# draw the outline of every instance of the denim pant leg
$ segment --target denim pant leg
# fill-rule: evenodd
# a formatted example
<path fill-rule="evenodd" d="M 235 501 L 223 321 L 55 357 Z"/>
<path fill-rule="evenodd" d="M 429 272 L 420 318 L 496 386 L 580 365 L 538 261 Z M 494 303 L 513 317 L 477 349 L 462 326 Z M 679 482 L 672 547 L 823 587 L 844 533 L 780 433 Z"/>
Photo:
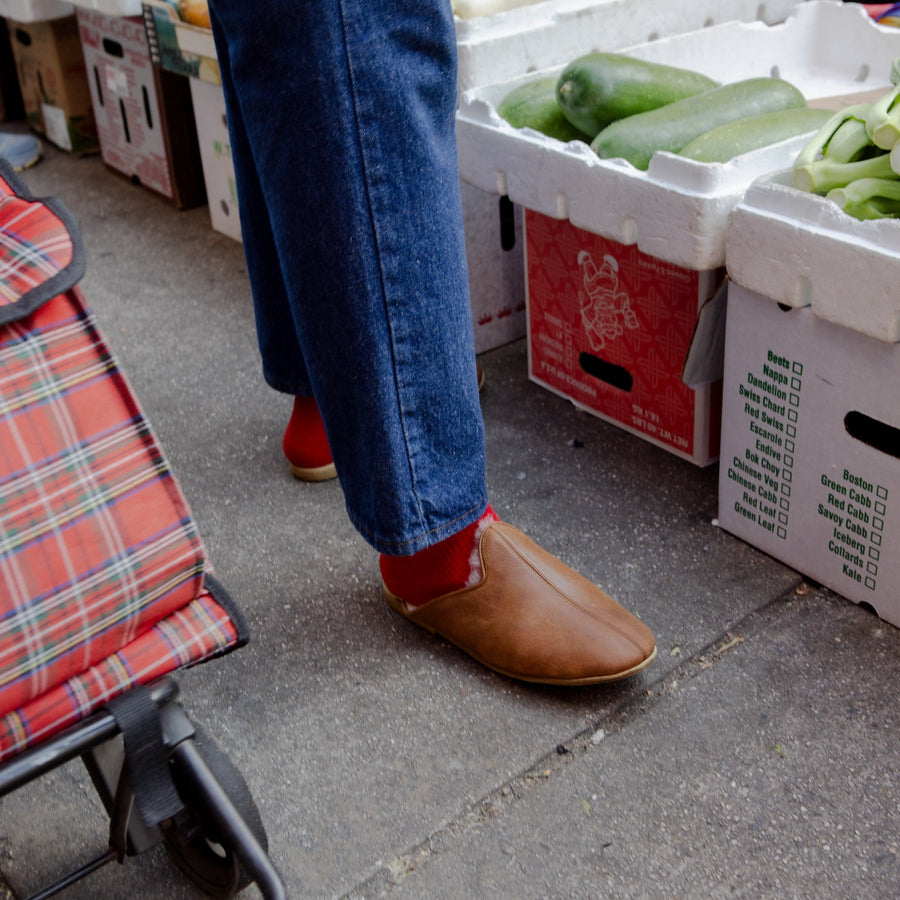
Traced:
<path fill-rule="evenodd" d="M 252 289 L 257 334 L 266 382 L 279 391 L 300 396 L 310 396 L 312 392 L 287 293 L 261 183 L 254 166 L 252 150 L 240 106 L 234 99 L 228 46 L 221 42 L 217 50 L 226 104 L 231 151 L 239 193 L 239 209 L 243 223 L 242 238 Z"/>
<path fill-rule="evenodd" d="M 212 0 L 211 9 L 228 112 L 242 224 L 265 376 L 274 388 L 292 393 L 313 393 L 322 413 L 352 521 L 371 544 L 384 553 L 409 554 L 448 536 L 476 520 L 486 505 L 483 426 L 479 403 L 469 305 L 454 128 L 456 97 L 455 35 L 449 0 L 253 0 Z"/>

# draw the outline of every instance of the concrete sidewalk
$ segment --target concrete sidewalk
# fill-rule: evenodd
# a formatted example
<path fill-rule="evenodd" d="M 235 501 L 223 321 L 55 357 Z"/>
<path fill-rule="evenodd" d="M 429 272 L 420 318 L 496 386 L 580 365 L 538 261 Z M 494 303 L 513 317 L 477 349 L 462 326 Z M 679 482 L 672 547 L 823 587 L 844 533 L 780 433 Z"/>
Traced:
<path fill-rule="evenodd" d="M 524 341 L 482 355 L 489 486 L 496 511 L 607 590 L 645 621 L 657 635 L 660 659 L 642 675 L 613 686 L 567 689 L 527 686 L 495 675 L 390 612 L 380 598 L 376 556 L 349 526 L 338 484 L 303 485 L 290 478 L 279 447 L 291 401 L 268 390 L 261 380 L 242 247 L 210 229 L 207 208 L 179 212 L 107 169 L 98 158 L 75 160 L 48 147 L 44 161 L 24 174 L 33 194 L 61 198 L 81 223 L 89 261 L 83 289 L 164 446 L 195 514 L 217 573 L 247 613 L 254 637 L 248 648 L 179 676 L 185 706 L 245 775 L 267 827 L 271 853 L 292 898 L 805 898 L 890 898 L 900 891 L 899 631 L 716 528 L 717 468 L 697 469 L 577 409 L 527 380 Z M 80 764 L 71 764 L 0 802 L 0 869 L 17 898 L 104 849 L 106 821 Z M 159 850 L 107 868 L 59 896 L 67 898 L 192 898 L 200 896 Z"/>

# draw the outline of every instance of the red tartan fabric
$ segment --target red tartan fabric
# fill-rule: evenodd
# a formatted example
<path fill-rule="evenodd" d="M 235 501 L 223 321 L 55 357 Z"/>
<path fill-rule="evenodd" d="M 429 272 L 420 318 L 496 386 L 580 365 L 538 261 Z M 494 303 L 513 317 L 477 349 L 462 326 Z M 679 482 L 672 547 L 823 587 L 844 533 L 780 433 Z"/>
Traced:
<path fill-rule="evenodd" d="M 84 268 L 80 244 L 70 231 L 68 214 L 53 201 L 46 202 L 30 198 L 22 186 L 16 187 L 17 177 L 0 168 L 0 323 L 18 315 L 13 306 L 23 307 L 23 312 L 31 312 L 40 303 L 72 286 Z"/>
<path fill-rule="evenodd" d="M 248 640 L 242 613 L 211 579 L 204 589 L 205 554 L 187 505 L 154 436 L 77 287 L 84 263 L 83 249 L 69 212 L 54 200 L 34 201 L 4 160 L 0 159 L 0 761 L 42 742 L 130 688 L 220 654 Z"/>
<path fill-rule="evenodd" d="M 76 288 L 45 303 L 34 314 L 0 328 L 0 715 L 19 708 L 118 651 L 162 619 L 200 595 L 205 564 L 203 549 L 186 503 L 150 430 Z"/>
<path fill-rule="evenodd" d="M 136 684 L 146 684 L 185 666 L 198 663 L 234 644 L 239 637 L 228 613 L 208 592 L 173 613 L 109 657 L 0 719 L 0 763 L 29 747 L 41 743 L 76 722 Z"/>
<path fill-rule="evenodd" d="M 119 650 L 152 625 L 199 595 L 205 564 L 202 546 L 185 502 L 148 427 L 77 291 L 53 299 L 27 318 L 0 330 L 0 613 L 0 715 L 17 708 Z"/>

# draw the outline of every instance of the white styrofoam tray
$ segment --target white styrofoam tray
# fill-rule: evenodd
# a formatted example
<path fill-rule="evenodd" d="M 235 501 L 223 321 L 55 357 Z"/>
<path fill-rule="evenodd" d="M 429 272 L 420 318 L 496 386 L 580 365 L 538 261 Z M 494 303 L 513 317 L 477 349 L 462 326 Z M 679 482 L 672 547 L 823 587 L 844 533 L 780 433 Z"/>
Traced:
<path fill-rule="evenodd" d="M 771 25 L 784 20 L 802 0 L 699 0 L 543 0 L 474 18 L 457 18 L 456 25 L 459 57 L 458 76 L 460 92 L 517 77 L 524 73 L 553 67 L 561 58 L 573 58 L 595 50 L 613 50 L 730 21 L 761 21 Z M 468 6 L 484 8 L 500 4 L 480 0 Z"/>
<path fill-rule="evenodd" d="M 819 317 L 886 342 L 900 343 L 900 222 L 893 220 L 859 221 L 843 213 L 837 205 L 823 197 L 793 188 L 790 169 L 756 181 L 730 213 L 726 237 L 727 269 L 732 280 L 746 288 L 791 308 L 809 306 Z"/>
<path fill-rule="evenodd" d="M 722 164 L 699 163 L 668 153 L 655 154 L 646 173 L 621 160 L 601 160 L 580 140 L 565 144 L 528 129 L 515 129 L 499 117 L 495 107 L 512 87 L 541 73 L 522 74 L 519 78 L 466 92 L 461 98 L 457 118 L 461 177 L 481 190 L 508 195 L 513 202 L 556 218 L 568 218 L 576 226 L 637 248 L 664 261 L 699 271 L 725 265 L 725 234 L 728 215 L 755 179 L 790 166 L 807 138 L 795 138 Z M 876 25 L 860 6 L 827 0 L 807 0 L 782 24 L 732 22 L 632 47 L 624 51 L 641 58 L 693 68 L 725 83 L 757 76 L 777 75 L 795 84 L 810 100 L 888 87 L 892 60 L 900 54 L 900 29 Z M 571 59 L 561 58 L 556 66 L 542 74 L 557 74 Z"/>
<path fill-rule="evenodd" d="M 86 9 L 96 11 L 107 16 L 142 16 L 142 5 L 141 0 L 70 0 L 74 5 Z"/>
<path fill-rule="evenodd" d="M 198 26 L 193 26 L 187 23 L 178 23 L 176 27 L 176 39 L 179 47 L 183 53 L 195 54 L 210 59 L 217 59 L 217 53 L 211 29 Z"/>
<path fill-rule="evenodd" d="M 0 0 L 0 17 L 23 23 L 30 22 L 45 21 L 64 17 L 74 14 L 74 9 L 71 3 L 54 0 Z"/>

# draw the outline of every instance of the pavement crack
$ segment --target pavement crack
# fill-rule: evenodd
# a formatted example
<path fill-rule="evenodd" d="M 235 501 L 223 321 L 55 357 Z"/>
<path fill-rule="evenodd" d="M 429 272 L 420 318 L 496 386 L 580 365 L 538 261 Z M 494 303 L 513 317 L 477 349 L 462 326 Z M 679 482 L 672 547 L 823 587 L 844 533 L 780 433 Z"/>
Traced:
<path fill-rule="evenodd" d="M 686 682 L 702 675 L 744 644 L 744 632 L 750 630 L 754 620 L 770 615 L 774 609 L 806 595 L 805 583 L 801 582 L 782 594 L 750 612 L 692 655 L 641 691 L 634 691 L 625 695 L 590 726 L 549 751 L 532 765 L 497 788 L 464 807 L 456 817 L 431 833 L 422 842 L 383 864 L 365 880 L 342 896 L 340 900 L 369 900 L 386 896 L 398 889 L 433 857 L 449 851 L 462 840 L 488 827 L 534 790 L 542 789 L 576 760 L 588 753 L 599 751 L 599 745 L 624 729 L 638 717 L 646 715 L 669 698 Z"/>

